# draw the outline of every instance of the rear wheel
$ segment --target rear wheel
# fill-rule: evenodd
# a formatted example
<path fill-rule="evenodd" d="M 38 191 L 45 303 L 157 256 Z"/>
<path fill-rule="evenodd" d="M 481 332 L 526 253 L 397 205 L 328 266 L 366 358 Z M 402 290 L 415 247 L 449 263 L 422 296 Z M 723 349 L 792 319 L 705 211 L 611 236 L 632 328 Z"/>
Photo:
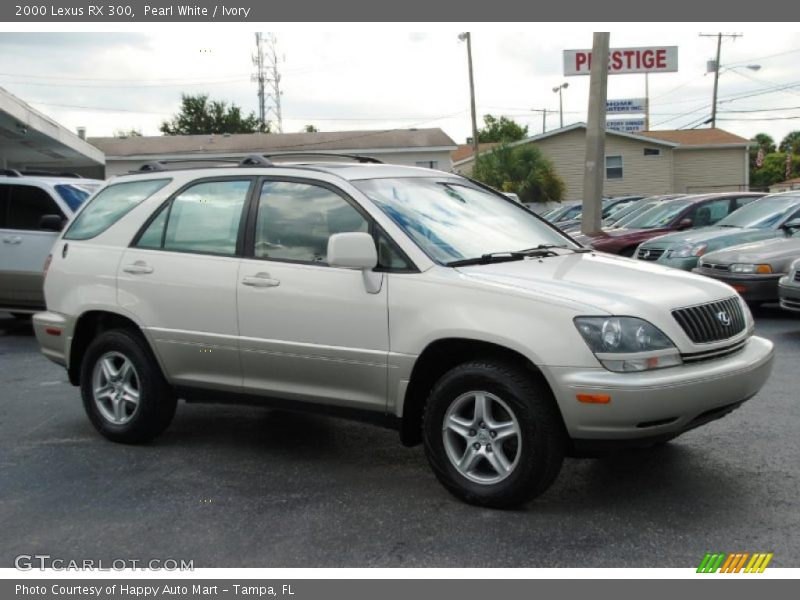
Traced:
<path fill-rule="evenodd" d="M 455 496 L 467 502 L 487 507 L 506 508 L 519 505 L 544 492 L 556 478 L 563 460 L 566 437 L 549 388 L 523 369 L 497 361 L 472 361 L 454 368 L 439 380 L 430 394 L 423 424 L 426 455 L 437 478 Z"/>
<path fill-rule="evenodd" d="M 137 333 L 122 329 L 103 332 L 89 345 L 82 363 L 81 378 L 81 390 L 85 410 L 95 428 L 107 438 L 117 442 L 138 443 L 151 440 L 166 429 L 174 416 L 177 402 L 175 394 L 165 380 L 156 361 L 145 341 Z"/>

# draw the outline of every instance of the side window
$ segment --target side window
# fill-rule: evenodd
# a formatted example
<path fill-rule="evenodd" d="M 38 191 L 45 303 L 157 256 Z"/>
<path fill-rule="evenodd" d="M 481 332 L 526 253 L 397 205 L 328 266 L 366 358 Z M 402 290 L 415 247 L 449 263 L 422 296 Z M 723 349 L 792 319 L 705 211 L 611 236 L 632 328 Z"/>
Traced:
<path fill-rule="evenodd" d="M 96 194 L 77 216 L 65 234 L 63 239 L 72 240 L 85 240 L 95 237 L 106 230 L 143 201 L 169 183 L 169 179 L 133 181 L 109 185 Z"/>
<path fill-rule="evenodd" d="M 142 236 L 150 247 L 159 247 L 158 232 L 162 230 L 166 220 L 166 228 L 163 238 L 163 249 L 180 251 L 226 255 L 234 255 L 243 210 L 251 183 L 250 179 L 246 180 L 200 182 L 182 192 L 172 200 L 168 211 L 163 210 Z M 141 238 L 138 245 L 142 245 Z"/>
<path fill-rule="evenodd" d="M 323 187 L 304 183 L 273 181 L 267 181 L 262 187 L 258 208 L 255 237 L 254 256 L 261 258 L 306 262 L 325 263 L 328 239 L 332 234 L 346 232 L 368 232 L 368 222 L 358 211 L 339 195 Z"/>
<path fill-rule="evenodd" d="M 169 211 L 169 205 L 166 204 L 160 208 L 156 217 L 151 222 L 146 229 L 140 236 L 135 244 L 136 247 L 158 249 L 162 248 L 164 228 L 166 223 L 166 218 Z"/>
<path fill-rule="evenodd" d="M 63 213 L 55 202 L 46 191 L 36 187 L 23 185 L 12 185 L 10 191 L 7 213 L 7 228 L 21 230 L 39 230 L 39 221 L 42 216 L 55 214 L 64 217 Z"/>
<path fill-rule="evenodd" d="M 698 210 L 699 215 L 700 210 L 707 209 L 708 213 L 708 221 L 705 225 L 713 225 L 728 215 L 730 210 L 730 199 L 718 199 L 720 200 L 715 200 L 705 205 Z M 695 224 L 695 226 L 703 226 L 703 225 L 699 225 Z"/>
<path fill-rule="evenodd" d="M 8 199 L 10 192 L 10 186 L 6 185 L 0 185 L 0 228 L 7 228 Z"/>

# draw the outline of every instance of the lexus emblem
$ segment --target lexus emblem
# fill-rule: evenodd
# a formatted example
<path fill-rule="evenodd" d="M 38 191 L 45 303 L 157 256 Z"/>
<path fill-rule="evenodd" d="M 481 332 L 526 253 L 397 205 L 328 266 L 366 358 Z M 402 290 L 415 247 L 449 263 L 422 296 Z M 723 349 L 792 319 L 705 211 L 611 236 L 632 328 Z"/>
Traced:
<path fill-rule="evenodd" d="M 727 311 L 723 310 L 717 313 L 717 318 L 719 322 L 726 326 L 731 326 L 731 318 Z"/>

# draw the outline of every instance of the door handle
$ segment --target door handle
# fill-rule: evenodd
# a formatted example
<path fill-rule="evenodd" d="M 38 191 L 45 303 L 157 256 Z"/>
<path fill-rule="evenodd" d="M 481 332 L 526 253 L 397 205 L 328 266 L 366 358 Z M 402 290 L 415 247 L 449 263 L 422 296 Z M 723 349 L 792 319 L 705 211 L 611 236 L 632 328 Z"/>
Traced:
<path fill-rule="evenodd" d="M 17 245 L 21 244 L 22 240 L 23 239 L 19 236 L 9 236 L 11 237 L 7 237 L 3 238 L 3 242 L 6 244 L 13 245 Z"/>
<path fill-rule="evenodd" d="M 136 261 L 135 263 L 128 265 L 124 266 L 122 269 L 124 272 L 132 274 L 149 274 L 154 271 L 153 267 L 149 266 L 145 262 L 141 261 Z"/>
<path fill-rule="evenodd" d="M 280 285 L 280 281 L 270 277 L 269 273 L 264 272 L 260 272 L 250 277 L 244 277 L 242 280 L 242 284 L 247 286 L 264 288 L 269 287 L 276 287 Z"/>

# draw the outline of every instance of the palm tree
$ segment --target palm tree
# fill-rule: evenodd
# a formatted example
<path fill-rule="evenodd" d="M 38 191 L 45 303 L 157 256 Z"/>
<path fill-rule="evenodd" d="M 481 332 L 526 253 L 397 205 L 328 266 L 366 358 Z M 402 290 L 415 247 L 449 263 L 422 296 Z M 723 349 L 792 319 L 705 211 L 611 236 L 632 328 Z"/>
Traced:
<path fill-rule="evenodd" d="M 779 152 L 784 152 L 797 153 L 800 149 L 800 131 L 793 131 L 786 135 L 781 142 L 779 148 Z"/>
<path fill-rule="evenodd" d="M 545 157 L 537 147 L 529 144 L 515 147 L 502 145 L 485 154 L 478 156 L 472 174 L 474 178 L 502 191 L 516 193 L 522 202 L 537 202 L 558 201 L 562 199 L 565 187 L 563 182 L 557 174 L 551 161 Z"/>

